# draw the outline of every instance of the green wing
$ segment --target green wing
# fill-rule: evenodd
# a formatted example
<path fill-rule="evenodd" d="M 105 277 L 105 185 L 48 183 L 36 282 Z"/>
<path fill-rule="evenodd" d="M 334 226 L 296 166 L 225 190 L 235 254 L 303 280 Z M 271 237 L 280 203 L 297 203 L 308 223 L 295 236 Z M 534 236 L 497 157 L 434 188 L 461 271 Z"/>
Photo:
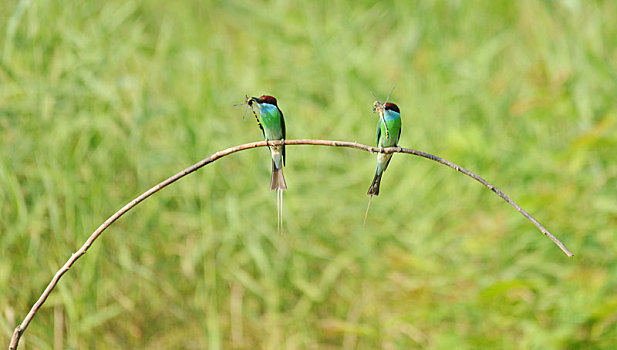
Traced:
<path fill-rule="evenodd" d="M 381 130 L 380 126 L 381 120 L 378 120 L 377 126 L 376 137 L 376 143 L 375 141 L 376 147 L 379 147 L 379 142 L 381 134 Z"/>
<path fill-rule="evenodd" d="M 282 132 L 282 139 L 285 140 L 286 138 L 286 128 L 283 114 L 281 110 L 277 107 L 278 111 L 280 115 Z M 287 165 L 286 164 L 286 157 L 285 146 L 283 143 L 282 150 L 283 166 Z"/>

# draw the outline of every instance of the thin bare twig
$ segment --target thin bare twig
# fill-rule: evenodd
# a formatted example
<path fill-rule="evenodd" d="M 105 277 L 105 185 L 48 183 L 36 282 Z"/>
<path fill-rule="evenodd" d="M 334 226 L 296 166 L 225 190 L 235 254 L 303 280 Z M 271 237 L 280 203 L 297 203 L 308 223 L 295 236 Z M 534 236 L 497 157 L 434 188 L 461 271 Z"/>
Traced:
<path fill-rule="evenodd" d="M 170 184 L 210 163 L 230 154 L 249 149 L 268 146 L 265 140 L 236 146 L 220 151 L 185 169 L 151 188 L 127 204 L 115 213 L 96 229 L 79 250 L 71 255 L 65 264 L 59 269 L 20 325 L 16 327 L 9 346 L 9 350 L 15 350 L 22 335 L 39 309 L 57 284 L 60 279 L 89 248 L 102 233 L 106 229 L 123 215 L 144 200 Z M 283 142 L 287 145 L 314 145 L 352 148 L 371 152 L 411 154 L 432 160 L 456 170 L 470 177 L 484 185 L 512 206 L 538 228 L 544 235 L 548 237 L 568 256 L 574 256 L 561 242 L 534 218 L 498 189 L 476 174 L 451 162 L 431 154 L 411 149 L 398 147 L 384 148 L 373 147 L 353 142 L 322 140 L 301 139 L 301 140 L 267 141 L 271 145 L 279 145 Z"/>

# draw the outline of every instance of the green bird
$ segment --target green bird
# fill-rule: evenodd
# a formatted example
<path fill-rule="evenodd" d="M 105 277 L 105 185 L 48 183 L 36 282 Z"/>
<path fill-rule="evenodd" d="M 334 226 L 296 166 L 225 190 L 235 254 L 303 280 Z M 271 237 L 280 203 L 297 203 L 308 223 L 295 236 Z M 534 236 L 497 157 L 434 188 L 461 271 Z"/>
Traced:
<path fill-rule="evenodd" d="M 397 146 L 401 132 L 401 125 L 400 110 L 396 104 L 387 102 L 383 104 L 375 100 L 373 107 L 373 111 L 379 113 L 379 118 L 377 126 L 376 141 L 376 146 L 385 148 Z M 377 165 L 374 178 L 368 190 L 367 194 L 371 196 L 375 196 L 379 195 L 380 185 L 381 179 L 392 157 L 392 154 L 378 153 Z"/>
<path fill-rule="evenodd" d="M 277 100 L 273 96 L 263 95 L 260 97 L 247 97 L 246 102 L 251 108 L 255 103 L 259 109 L 259 116 L 255 115 L 260 128 L 266 141 L 277 140 L 284 140 L 286 136 L 286 129 L 283 114 L 277 104 Z M 284 145 L 268 145 L 272 158 L 272 173 L 270 190 L 284 190 L 288 188 L 283 174 L 283 169 L 286 159 Z"/>

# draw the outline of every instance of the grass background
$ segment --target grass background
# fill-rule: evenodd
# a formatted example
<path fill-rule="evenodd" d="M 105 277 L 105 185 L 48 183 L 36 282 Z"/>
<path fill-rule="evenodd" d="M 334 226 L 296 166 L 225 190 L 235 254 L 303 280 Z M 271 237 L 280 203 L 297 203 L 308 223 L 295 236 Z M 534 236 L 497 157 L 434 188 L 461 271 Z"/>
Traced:
<path fill-rule="evenodd" d="M 396 83 L 392 100 L 400 105 L 403 121 L 401 145 L 437 154 L 480 174 L 514 199 L 567 244 L 577 256 L 570 259 L 502 200 L 469 178 L 424 159 L 396 154 L 382 182 L 382 194 L 374 199 L 366 227 L 361 226 L 376 158 L 365 152 L 299 145 L 288 149 L 285 233 L 276 234 L 275 195 L 268 190 L 270 163 L 266 149 L 241 152 L 214 163 L 145 201 L 109 229 L 63 278 L 22 338 L 22 348 L 263 348 L 524 349 L 609 348 L 617 342 L 617 263 L 614 258 L 617 217 L 617 3 L 613 1 L 261 1 L 95 1 L 7 0 L 0 2 L 0 343 L 5 344 L 57 269 L 110 214 L 159 181 L 220 149 L 262 138 L 253 120 L 235 105 L 248 95 L 273 94 L 285 114 L 289 138 L 321 138 L 373 143 L 376 118 L 371 114 L 372 90 L 382 99 Z"/>

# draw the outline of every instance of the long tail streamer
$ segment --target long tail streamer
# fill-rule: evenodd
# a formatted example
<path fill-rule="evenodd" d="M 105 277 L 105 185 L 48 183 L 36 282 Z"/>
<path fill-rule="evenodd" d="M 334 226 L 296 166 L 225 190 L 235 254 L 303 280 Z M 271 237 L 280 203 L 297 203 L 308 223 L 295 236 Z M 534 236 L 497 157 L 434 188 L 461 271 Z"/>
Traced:
<path fill-rule="evenodd" d="M 277 194 L 277 232 L 280 233 L 282 232 L 283 224 L 283 191 L 282 189 L 278 189 L 276 190 Z"/>
<path fill-rule="evenodd" d="M 366 222 L 370 207 L 371 203 L 371 202 L 373 195 L 371 195 L 370 194 L 369 199 L 365 215 L 363 223 L 363 226 L 365 226 Z"/>

